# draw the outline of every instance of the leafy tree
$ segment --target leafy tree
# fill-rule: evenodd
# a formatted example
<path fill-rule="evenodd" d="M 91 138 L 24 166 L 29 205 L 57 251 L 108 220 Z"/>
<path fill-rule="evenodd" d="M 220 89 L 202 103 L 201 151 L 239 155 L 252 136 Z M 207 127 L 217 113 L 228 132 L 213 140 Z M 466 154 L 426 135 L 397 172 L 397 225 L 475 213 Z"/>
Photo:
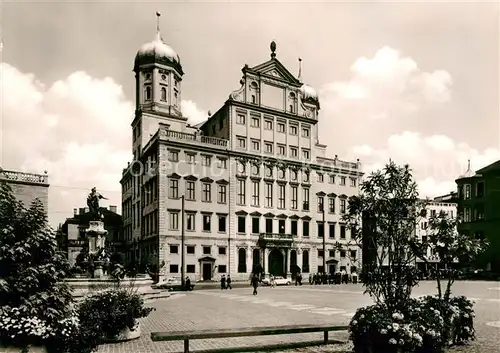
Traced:
<path fill-rule="evenodd" d="M 360 277 L 367 291 L 377 304 L 384 304 L 391 310 L 405 305 L 410 298 L 412 289 L 417 283 L 416 271 L 414 265 L 416 258 L 412 250 L 414 243 L 416 227 L 427 202 L 421 200 L 418 195 L 417 187 L 408 164 L 402 167 L 391 161 L 381 170 L 372 173 L 360 184 L 360 195 L 349 198 L 347 212 L 342 218 L 350 232 L 352 241 L 345 245 L 336 244 L 338 248 L 350 250 L 354 244 L 369 252 L 363 255 L 365 259 Z"/>
<path fill-rule="evenodd" d="M 440 271 L 436 271 L 436 277 L 438 293 L 438 298 L 443 298 L 446 302 L 450 300 L 452 286 L 459 274 L 458 265 L 471 263 L 488 247 L 488 240 L 477 239 L 472 235 L 458 232 L 457 227 L 460 218 L 452 218 L 446 213 L 442 211 L 434 216 L 430 217 L 427 236 L 427 240 L 423 247 L 414 246 L 414 250 L 418 257 L 427 263 L 426 252 L 427 247 L 431 247 L 439 257 L 439 261 L 446 269 L 446 277 L 447 279 L 446 288 L 443 295 Z"/>
<path fill-rule="evenodd" d="M 27 208 L 13 196 L 11 188 L 5 183 L 0 183 L 0 315 L 16 312 L 20 315 L 27 318 L 37 318 L 43 321 L 44 327 L 54 328 L 71 314 L 72 295 L 68 285 L 63 282 L 69 268 L 65 255 L 59 252 L 54 231 L 49 227 L 43 204 L 37 199 Z M 8 326 L 1 326 L 0 331 L 0 344 L 9 345 L 25 346 L 33 343 L 44 344 L 43 337 L 38 336 L 36 331 L 13 335 Z"/>

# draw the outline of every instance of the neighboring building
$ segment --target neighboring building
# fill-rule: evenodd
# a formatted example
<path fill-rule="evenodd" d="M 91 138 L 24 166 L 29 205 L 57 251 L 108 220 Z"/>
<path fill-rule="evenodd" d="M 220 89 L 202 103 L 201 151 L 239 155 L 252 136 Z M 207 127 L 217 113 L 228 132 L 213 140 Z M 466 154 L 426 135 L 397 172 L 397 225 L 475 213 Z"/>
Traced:
<path fill-rule="evenodd" d="M 247 279 L 255 265 L 261 265 L 266 273 L 289 276 L 297 265 L 304 274 L 325 271 L 322 261 L 327 260 L 328 272 L 340 269 L 352 270 L 345 252 L 333 251 L 334 242 L 348 242 L 351 236 L 339 219 L 346 210 L 347 198 L 358 193 L 358 184 L 362 175 L 360 161 L 349 162 L 326 157 L 326 145 L 320 144 L 318 138 L 320 104 L 315 90 L 301 82 L 275 57 L 276 43 L 271 43 L 271 59 L 255 67 L 243 66 L 239 89 L 233 92 L 218 111 L 201 124 L 190 126 L 180 112 L 183 70 L 178 56 L 158 35 L 156 40 L 143 46 L 137 53 L 134 69 L 136 80 L 136 114 L 132 124 L 134 161 L 124 170 L 122 179 L 124 226 L 125 238 L 134 248 L 128 257 L 136 259 L 153 254 L 163 266 L 162 275 L 177 277 L 181 275 L 181 252 L 182 220 L 185 225 L 185 274 L 196 280 L 211 280 L 229 272 L 234 279 Z M 182 195 L 185 199 L 184 218 L 182 211 Z M 353 255 L 360 250 L 356 247 L 351 250 Z M 323 250 L 323 232 L 325 237 L 325 254 Z M 326 211 L 323 219 L 322 204 Z"/>
<path fill-rule="evenodd" d="M 426 208 L 426 216 L 421 219 L 416 229 L 416 234 L 418 239 L 423 242 L 427 241 L 430 235 L 429 224 L 429 219 L 438 216 L 442 212 L 446 213 L 449 217 L 453 219 L 457 217 L 457 205 L 454 193 L 450 193 L 450 194 L 434 198 L 434 200 L 429 202 Z M 429 265 L 442 269 L 444 269 L 444 264 L 441 264 L 439 257 L 432 247 L 428 247 L 426 254 L 426 259 L 428 263 L 421 259 L 416 259 L 416 265 L 418 269 L 426 271 Z M 444 202 L 441 200 L 448 200 L 448 202 Z"/>
<path fill-rule="evenodd" d="M 74 217 L 68 218 L 60 228 L 58 235 L 58 242 L 61 250 L 67 253 L 68 260 L 71 266 L 75 265 L 76 258 L 80 252 L 84 247 L 88 247 L 88 240 L 85 233 L 86 229 L 89 227 L 89 223 L 92 219 L 87 206 L 86 208 L 74 209 Z M 106 243 L 111 246 L 112 251 L 121 252 L 125 255 L 126 251 L 125 244 L 123 237 L 122 216 L 118 214 L 116 206 L 109 206 L 109 209 L 101 207 L 103 216 L 104 227 L 108 232 L 106 239 Z"/>
<path fill-rule="evenodd" d="M 496 273 L 500 273 L 500 234 L 499 236 L 500 222 L 499 212 L 500 208 L 500 161 L 495 162 L 483 168 L 478 170 L 474 173 L 470 168 L 470 160 L 469 165 L 465 174 L 456 179 L 458 194 L 458 214 L 461 221 L 458 226 L 458 230 L 463 233 L 469 234 L 481 239 L 486 238 L 490 243 L 486 252 L 480 256 L 475 266 L 479 268 L 483 268 Z"/>
<path fill-rule="evenodd" d="M 22 201 L 27 209 L 33 200 L 38 199 L 41 201 L 44 206 L 46 214 L 48 213 L 48 195 L 49 185 L 47 171 L 43 174 L 37 174 L 4 170 L 0 168 L 0 182 L 5 182 L 10 185 L 17 200 Z"/>

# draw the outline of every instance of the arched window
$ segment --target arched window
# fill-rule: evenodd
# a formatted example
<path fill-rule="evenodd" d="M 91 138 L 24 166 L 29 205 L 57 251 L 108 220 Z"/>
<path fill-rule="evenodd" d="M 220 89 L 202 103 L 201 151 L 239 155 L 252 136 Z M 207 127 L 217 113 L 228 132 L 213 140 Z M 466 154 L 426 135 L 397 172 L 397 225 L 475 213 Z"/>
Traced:
<path fill-rule="evenodd" d="M 256 102 L 256 96 L 254 95 L 251 96 L 252 102 L 254 105 Z"/>
<path fill-rule="evenodd" d="M 246 250 L 242 248 L 240 248 L 238 252 L 238 273 L 245 273 L 247 272 L 246 265 Z"/>
<path fill-rule="evenodd" d="M 304 250 L 302 254 L 302 270 L 304 273 L 308 273 L 309 271 L 309 254 L 308 250 Z"/>
<path fill-rule="evenodd" d="M 177 107 L 178 103 L 178 96 L 177 91 L 174 95 L 175 99 L 175 104 Z"/>
<path fill-rule="evenodd" d="M 146 86 L 145 91 L 145 100 L 151 100 L 151 88 L 150 86 Z"/>
<path fill-rule="evenodd" d="M 161 90 L 161 99 L 162 101 L 166 101 L 167 99 L 167 92 L 165 87 L 162 87 Z"/>

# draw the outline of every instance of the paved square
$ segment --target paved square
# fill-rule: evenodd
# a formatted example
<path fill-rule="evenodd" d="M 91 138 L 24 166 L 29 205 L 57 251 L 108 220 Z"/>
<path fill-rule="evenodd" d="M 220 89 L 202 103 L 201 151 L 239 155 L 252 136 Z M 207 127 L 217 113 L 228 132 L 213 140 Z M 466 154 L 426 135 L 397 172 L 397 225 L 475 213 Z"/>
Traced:
<path fill-rule="evenodd" d="M 227 291 L 215 290 L 203 290 L 175 295 L 169 298 L 147 303 L 158 309 L 141 322 L 142 337 L 136 340 L 124 343 L 106 345 L 99 347 L 99 353 L 119 353 L 182 352 L 182 342 L 151 342 L 150 332 L 243 327 L 255 327 L 300 324 L 347 324 L 358 307 L 372 304 L 372 300 L 367 295 L 363 295 L 363 288 L 359 285 L 325 286 L 311 286 L 307 285 L 300 287 L 260 287 L 258 296 L 253 296 L 251 288 L 239 288 Z M 484 353 L 499 352 L 500 328 L 487 323 L 500 321 L 500 290 L 495 289 L 500 287 L 491 282 L 457 282 L 453 295 L 465 295 L 475 298 L 476 324 L 478 340 L 469 350 Z M 189 342 L 192 350 L 210 349 L 274 344 L 318 340 L 322 338 L 322 333 L 199 340 Z M 435 293 L 435 282 L 424 282 L 413 291 L 416 296 Z M 346 340 L 347 334 L 339 333 L 338 337 Z M 318 348 L 309 350 L 299 350 L 311 352 L 322 350 Z"/>

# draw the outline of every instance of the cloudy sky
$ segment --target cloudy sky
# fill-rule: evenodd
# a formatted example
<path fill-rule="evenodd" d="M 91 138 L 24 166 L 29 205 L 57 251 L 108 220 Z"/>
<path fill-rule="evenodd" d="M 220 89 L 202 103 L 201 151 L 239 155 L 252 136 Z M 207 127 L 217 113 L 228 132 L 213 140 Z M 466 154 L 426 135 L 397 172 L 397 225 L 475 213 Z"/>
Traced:
<path fill-rule="evenodd" d="M 475 169 L 499 158 L 500 137 L 499 114 L 499 11 L 496 3 L 441 3 L 419 2 L 406 3 L 290 2 L 196 2 L 186 1 L 149 3 L 137 2 L 3 2 L 1 10 L 2 61 L 0 71 L 1 95 L 1 167 L 42 173 L 46 169 L 50 176 L 49 218 L 53 226 L 72 214 L 72 208 L 85 206 L 85 197 L 93 185 L 111 200 L 104 205 L 121 205 L 119 178 L 122 168 L 131 157 L 131 122 L 133 117 L 134 77 L 132 70 L 137 49 L 156 35 L 156 11 L 161 11 L 161 29 L 163 37 L 180 55 L 184 71 L 182 110 L 194 122 L 200 121 L 208 110 L 216 111 L 238 85 L 243 64 L 256 65 L 268 60 L 270 40 L 277 41 L 277 58 L 294 73 L 298 72 L 298 57 L 303 58 L 303 80 L 319 90 L 321 102 L 320 120 L 321 142 L 328 144 L 328 152 L 342 159 L 361 159 L 367 172 L 384 164 L 389 157 L 400 163 L 411 163 L 423 197 L 444 194 L 454 189 L 454 179 L 465 171 L 469 157 Z"/>

